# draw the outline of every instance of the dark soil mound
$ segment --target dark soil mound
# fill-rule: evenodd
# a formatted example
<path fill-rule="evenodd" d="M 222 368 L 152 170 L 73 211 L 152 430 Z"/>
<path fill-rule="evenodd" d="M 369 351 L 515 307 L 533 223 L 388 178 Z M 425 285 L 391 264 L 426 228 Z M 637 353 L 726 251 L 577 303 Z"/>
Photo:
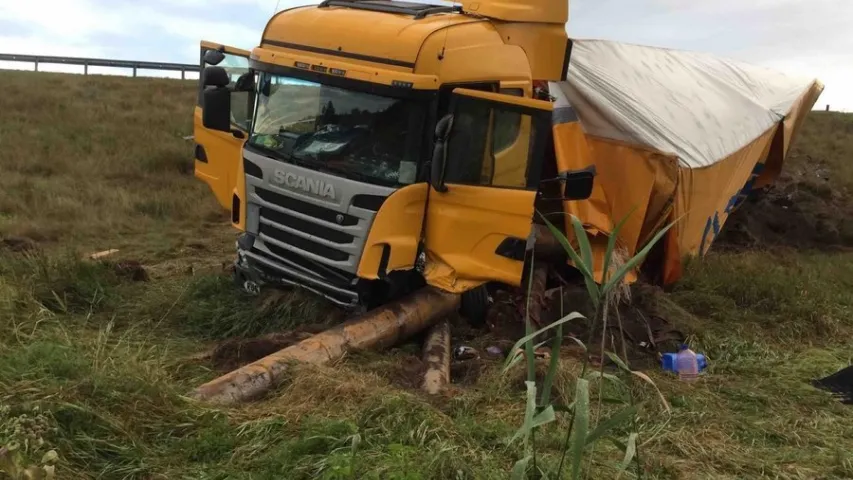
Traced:
<path fill-rule="evenodd" d="M 844 250 L 853 248 L 853 205 L 847 191 L 833 188 L 829 169 L 818 164 L 799 168 L 789 167 L 774 184 L 764 190 L 754 191 L 742 206 L 732 213 L 714 244 L 715 249 L 737 250 L 779 247 L 788 247 L 800 250 Z"/>

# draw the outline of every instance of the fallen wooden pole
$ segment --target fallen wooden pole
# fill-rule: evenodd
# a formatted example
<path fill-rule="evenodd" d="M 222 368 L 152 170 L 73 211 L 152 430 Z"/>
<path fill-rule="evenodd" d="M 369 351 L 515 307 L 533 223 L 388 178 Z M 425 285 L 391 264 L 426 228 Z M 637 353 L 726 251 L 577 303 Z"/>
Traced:
<path fill-rule="evenodd" d="M 460 300 L 458 295 L 446 293 L 427 286 L 397 302 L 378 308 L 238 369 L 198 387 L 189 395 L 196 399 L 220 405 L 230 405 L 256 398 L 277 385 L 292 362 L 320 365 L 329 363 L 342 357 L 347 351 L 364 349 L 387 348 L 431 326 L 440 319 L 456 310 Z"/>
<path fill-rule="evenodd" d="M 450 381 L 450 356 L 451 352 L 450 343 L 450 326 L 448 321 L 445 320 L 432 327 L 424 343 L 424 359 L 427 369 L 424 375 L 424 379 L 422 388 L 427 394 L 434 395 L 439 394 Z"/>

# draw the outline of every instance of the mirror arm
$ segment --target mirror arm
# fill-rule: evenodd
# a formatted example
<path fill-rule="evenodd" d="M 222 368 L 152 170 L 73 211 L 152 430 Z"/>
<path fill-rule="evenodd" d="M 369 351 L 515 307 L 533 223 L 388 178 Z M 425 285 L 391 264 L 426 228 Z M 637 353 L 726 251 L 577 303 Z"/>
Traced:
<path fill-rule="evenodd" d="M 556 177 L 541 180 L 541 183 L 560 182 L 564 182 L 568 181 L 571 177 L 585 174 L 589 174 L 593 177 L 597 175 L 596 165 L 592 165 L 580 170 L 573 170 L 560 172 Z"/>

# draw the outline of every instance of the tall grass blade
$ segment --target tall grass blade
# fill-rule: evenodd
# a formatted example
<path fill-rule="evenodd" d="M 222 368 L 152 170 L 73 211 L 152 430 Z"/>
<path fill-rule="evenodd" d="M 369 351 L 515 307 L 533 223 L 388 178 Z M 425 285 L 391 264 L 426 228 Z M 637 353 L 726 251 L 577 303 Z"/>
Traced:
<path fill-rule="evenodd" d="M 599 287 L 595 282 L 595 277 L 593 271 L 588 268 L 579 254 L 574 249 L 564 234 L 543 215 L 539 213 L 549 230 L 559 242 L 569 256 L 576 268 L 580 271 L 584 278 L 589 297 L 597 306 L 600 298 L 599 291 Z M 582 238 L 587 238 L 585 233 Z"/>
<path fill-rule="evenodd" d="M 649 376 L 642 372 L 631 370 L 624 361 L 615 354 L 611 352 L 605 352 L 609 359 L 615 363 L 622 370 L 641 379 L 653 387 L 657 393 L 661 402 L 668 413 L 672 410 L 666 399 L 654 381 Z"/>
<path fill-rule="evenodd" d="M 556 375 L 559 364 L 560 350 L 562 344 L 563 334 L 563 325 L 561 324 L 556 327 L 556 333 L 551 345 L 551 357 L 549 367 L 543 383 L 540 405 L 549 405 L 553 381 Z"/>
<path fill-rule="evenodd" d="M 615 375 L 604 372 L 598 371 L 590 371 L 585 377 L 590 380 L 594 379 L 598 379 L 607 380 L 617 385 L 624 386 L 624 382 L 618 377 Z"/>
<path fill-rule="evenodd" d="M 594 272 L 594 265 L 591 245 L 587 234 L 580 220 L 576 216 L 572 215 L 570 217 L 573 227 L 580 252 L 580 255 L 586 269 L 591 272 Z"/>
<path fill-rule="evenodd" d="M 526 381 L 526 395 L 525 416 L 523 424 L 513 436 L 508 443 L 513 443 L 521 437 L 526 446 L 530 433 L 533 428 L 534 417 L 536 412 L 536 386 L 534 381 Z"/>
<path fill-rule="evenodd" d="M 619 475 L 617 476 L 617 480 L 621 475 L 628 467 L 636 454 L 637 447 L 637 443 L 638 433 L 631 433 L 625 446 L 623 459 L 619 467 Z"/>
<path fill-rule="evenodd" d="M 626 422 L 630 421 L 637 413 L 638 409 L 636 405 L 632 405 L 625 408 L 597 424 L 595 429 L 587 436 L 586 445 L 592 445 L 611 430 Z"/>
<path fill-rule="evenodd" d="M 525 313 L 525 334 L 529 335 L 534 332 L 530 317 L 530 304 L 532 300 L 532 290 L 535 264 L 534 255 L 530 255 L 530 269 L 528 277 L 528 286 L 526 298 Z M 535 381 L 536 377 L 535 370 L 535 350 L 531 339 L 524 343 L 525 354 L 527 366 L 527 381 Z"/>
<path fill-rule="evenodd" d="M 514 352 L 527 342 L 531 342 L 533 338 L 538 336 L 549 330 L 571 321 L 585 317 L 581 314 L 577 312 L 573 312 L 561 319 L 556 321 L 549 325 L 539 330 L 525 336 L 518 340 L 513 346 L 511 350 Z M 503 371 L 506 372 L 511 362 L 514 357 L 507 357 Z"/>
<path fill-rule="evenodd" d="M 626 372 L 630 374 L 631 370 L 628 366 L 619 356 L 612 352 L 606 351 L 605 354 L 607 357 L 617 365 L 617 367 Z"/>
<path fill-rule="evenodd" d="M 515 349 L 517 350 L 513 351 L 507 359 L 504 369 L 506 371 L 512 368 L 523 360 L 527 358 L 524 350 Z M 547 343 L 547 341 L 544 341 L 534 345 L 534 351 Z"/>
<path fill-rule="evenodd" d="M 657 393 L 661 403 L 668 414 L 671 410 L 671 408 L 665 397 L 660 390 L 656 384 L 649 376 L 642 372 L 638 371 L 631 371 L 631 374 L 641 379 L 650 385 L 652 385 Z"/>
<path fill-rule="evenodd" d="M 556 419 L 555 411 L 554 407 L 549 405 L 540 412 L 535 416 L 532 422 L 532 428 L 537 428 L 539 427 L 555 421 Z"/>
<path fill-rule="evenodd" d="M 613 252 L 615 248 L 619 233 L 631 215 L 636 210 L 637 206 L 636 204 L 618 223 L 612 230 L 608 239 L 608 243 L 605 254 L 604 259 L 602 279 L 602 283 L 606 284 L 608 280 L 610 266 L 612 259 Z"/>
<path fill-rule="evenodd" d="M 531 454 L 521 459 L 516 462 L 513 467 L 511 473 L 511 480 L 525 480 L 527 477 L 526 472 L 527 474 L 528 467 L 532 458 Z"/>
<path fill-rule="evenodd" d="M 637 253 L 616 271 L 611 279 L 608 280 L 601 290 L 603 294 L 605 294 L 622 282 L 624 278 L 629 272 L 634 270 L 644 259 L 649 252 L 666 233 L 676 224 L 678 220 L 676 220 L 659 231 L 645 246 L 641 251 Z"/>
<path fill-rule="evenodd" d="M 576 337 L 572 335 L 565 337 L 575 342 L 582 349 L 584 353 L 588 352 L 588 350 L 585 344 L 581 340 Z"/>
<path fill-rule="evenodd" d="M 572 437 L 569 449 L 572 469 L 572 478 L 576 480 L 581 478 L 583 454 L 586 444 L 586 440 L 589 424 L 589 384 L 587 380 L 583 378 L 578 378 L 576 386 L 574 417 L 572 428 Z"/>

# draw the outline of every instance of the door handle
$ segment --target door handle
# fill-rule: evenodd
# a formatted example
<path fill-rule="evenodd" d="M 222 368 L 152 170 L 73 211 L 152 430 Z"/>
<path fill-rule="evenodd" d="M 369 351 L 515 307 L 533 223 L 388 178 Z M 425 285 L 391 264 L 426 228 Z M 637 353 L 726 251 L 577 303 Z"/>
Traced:
<path fill-rule="evenodd" d="M 246 137 L 245 133 L 242 131 L 238 129 L 231 129 L 230 133 L 236 138 L 241 139 L 245 139 Z"/>

